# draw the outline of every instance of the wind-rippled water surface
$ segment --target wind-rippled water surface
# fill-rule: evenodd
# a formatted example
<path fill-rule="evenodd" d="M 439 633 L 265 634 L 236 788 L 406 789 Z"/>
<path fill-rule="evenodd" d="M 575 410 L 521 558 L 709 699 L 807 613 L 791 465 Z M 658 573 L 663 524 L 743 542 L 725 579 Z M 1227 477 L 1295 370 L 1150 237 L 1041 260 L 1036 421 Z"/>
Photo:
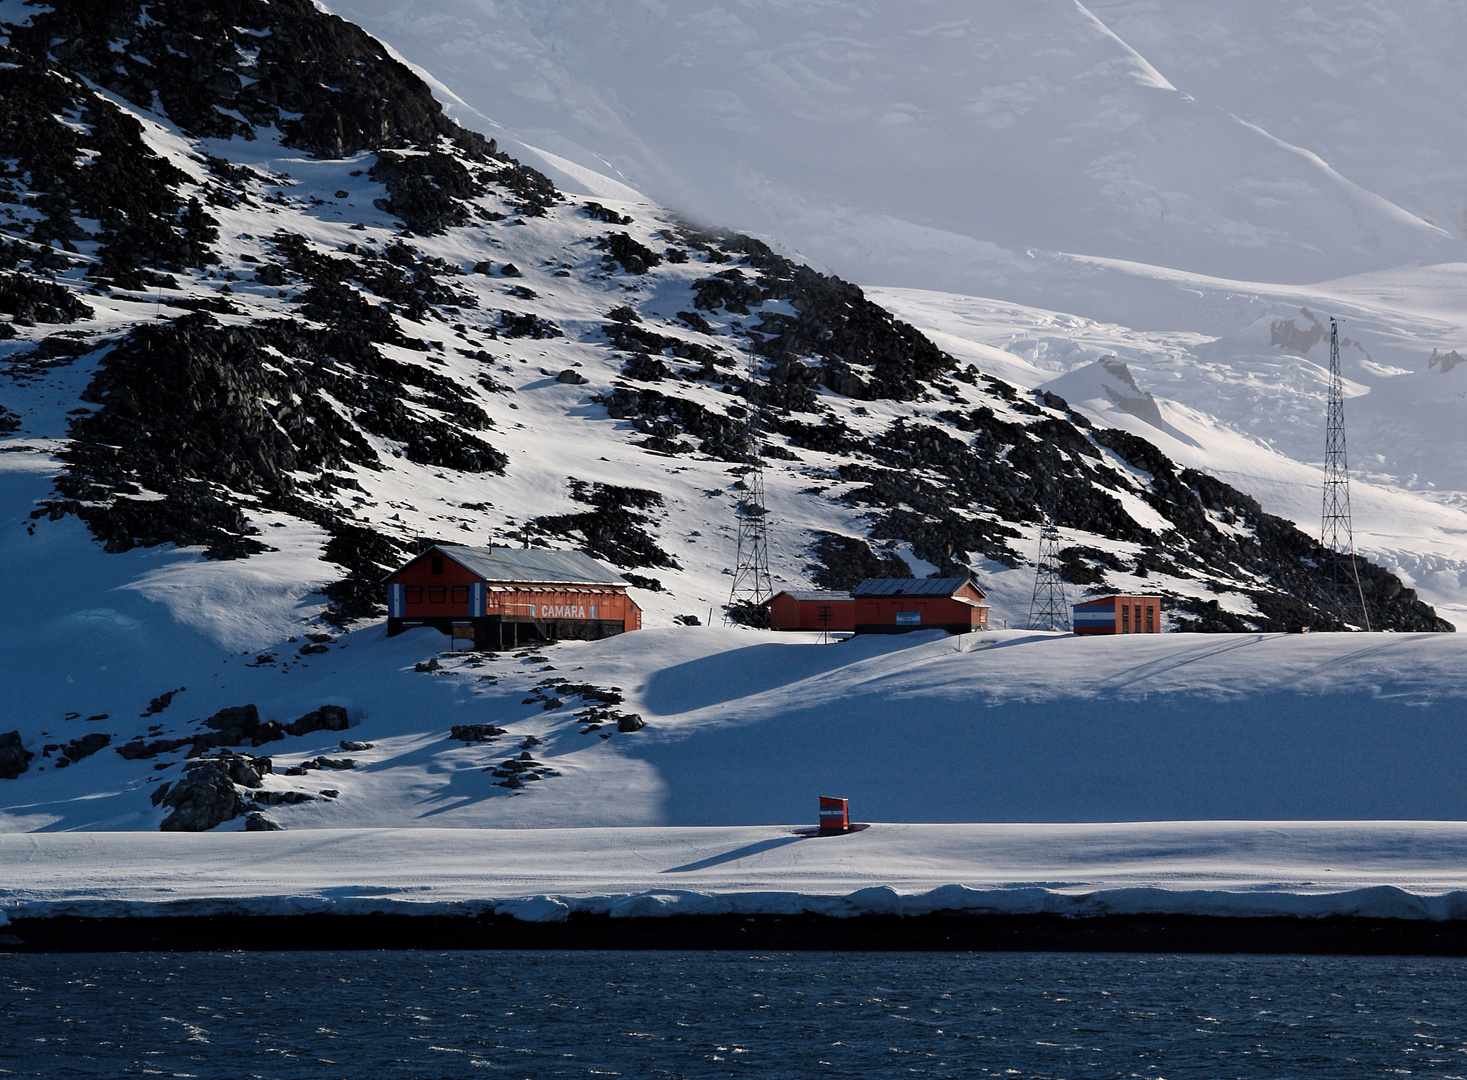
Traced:
<path fill-rule="evenodd" d="M 61 1078 L 135 1076 L 277 1078 L 502 1076 L 517 1077 L 1132 1077 L 1467 1076 L 1467 959 L 894 953 L 450 952 L 327 952 L 0 956 L 0 1076 Z"/>

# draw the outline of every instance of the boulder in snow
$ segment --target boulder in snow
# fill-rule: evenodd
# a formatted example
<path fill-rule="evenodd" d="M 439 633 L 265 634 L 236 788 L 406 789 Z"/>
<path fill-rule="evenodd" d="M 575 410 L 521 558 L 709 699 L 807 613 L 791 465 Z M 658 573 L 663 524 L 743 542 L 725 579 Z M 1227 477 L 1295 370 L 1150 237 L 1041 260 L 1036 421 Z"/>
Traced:
<path fill-rule="evenodd" d="M 161 801 L 173 810 L 160 826 L 160 831 L 206 831 L 238 816 L 245 811 L 244 801 L 235 788 L 228 763 L 220 759 L 208 759 L 195 764 L 186 777 L 172 786 Z"/>
<path fill-rule="evenodd" d="M 346 711 L 343 707 L 334 705 L 325 705 L 284 726 L 284 731 L 291 736 L 298 736 L 321 730 L 335 731 L 344 730 L 350 725 Z"/>
<path fill-rule="evenodd" d="M 19 732 L 15 730 L 8 733 L 0 734 L 0 779 L 15 779 L 27 769 L 30 761 L 35 755 L 31 752 L 24 749 Z"/>

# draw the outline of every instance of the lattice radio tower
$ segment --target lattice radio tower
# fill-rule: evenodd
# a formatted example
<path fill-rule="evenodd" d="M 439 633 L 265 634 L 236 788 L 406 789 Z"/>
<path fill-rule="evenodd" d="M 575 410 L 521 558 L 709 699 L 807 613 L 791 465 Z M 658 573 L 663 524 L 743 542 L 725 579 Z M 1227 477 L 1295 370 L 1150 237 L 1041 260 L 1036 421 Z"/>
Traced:
<path fill-rule="evenodd" d="M 747 460 L 740 474 L 742 488 L 735 510 L 738 530 L 735 567 L 728 605 L 760 605 L 772 597 L 774 593 L 769 565 L 767 535 L 768 518 L 765 498 L 759 417 L 760 408 L 756 366 L 757 360 L 751 357 L 747 399 L 748 415 L 741 441 L 741 448 Z"/>
<path fill-rule="evenodd" d="M 1042 517 L 1035 581 L 1027 628 L 1033 630 L 1070 631 L 1071 627 L 1071 612 L 1065 593 L 1059 557 L 1060 539 L 1058 530 L 1046 512 Z"/>
<path fill-rule="evenodd" d="M 1337 320 L 1331 317 L 1329 390 L 1327 411 L 1325 468 L 1321 533 L 1321 545 L 1325 552 L 1327 601 L 1329 612 L 1343 624 L 1347 613 L 1357 605 L 1365 631 L 1370 628 L 1354 551 L 1349 492 L 1341 367 Z"/>

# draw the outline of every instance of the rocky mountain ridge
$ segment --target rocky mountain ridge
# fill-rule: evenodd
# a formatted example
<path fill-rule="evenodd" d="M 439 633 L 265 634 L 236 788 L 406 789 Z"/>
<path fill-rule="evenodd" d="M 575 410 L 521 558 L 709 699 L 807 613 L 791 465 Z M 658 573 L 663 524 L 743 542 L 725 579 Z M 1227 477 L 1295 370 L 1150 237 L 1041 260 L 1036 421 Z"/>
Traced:
<path fill-rule="evenodd" d="M 339 626 L 380 615 L 379 575 L 430 539 L 575 545 L 621 569 L 670 613 L 721 601 L 751 402 L 761 409 L 778 581 L 845 587 L 872 573 L 975 572 L 1018 621 L 1039 525 L 1046 513 L 1062 528 L 1066 579 L 1078 586 L 1159 592 L 1170 599 L 1176 628 L 1226 630 L 1332 627 L 1318 544 L 1243 494 L 1197 471 L 1178 468 L 1139 437 L 1096 427 L 1052 394 L 1025 394 L 948 355 L 847 284 L 795 263 L 755 239 L 689 225 L 655 206 L 568 200 L 546 179 L 445 118 L 425 86 L 360 30 L 301 1 L 8 5 L 0 61 L 0 295 L 7 449 L 57 459 L 54 493 L 31 511 L 33 532 L 75 514 L 111 553 L 166 543 L 199 547 L 209 559 L 250 560 L 294 521 L 319 529 L 319 556 L 339 568 L 323 617 Z M 1388 572 L 1361 564 L 1372 627 L 1402 631 L 1449 628 Z"/>

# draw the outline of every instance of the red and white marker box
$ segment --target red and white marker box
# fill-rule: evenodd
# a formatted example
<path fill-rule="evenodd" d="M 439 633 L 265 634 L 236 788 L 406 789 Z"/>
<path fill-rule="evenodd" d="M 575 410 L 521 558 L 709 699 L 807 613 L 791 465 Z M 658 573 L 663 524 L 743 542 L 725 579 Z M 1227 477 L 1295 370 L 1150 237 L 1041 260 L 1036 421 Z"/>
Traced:
<path fill-rule="evenodd" d="M 819 827 L 821 831 L 846 831 L 850 828 L 848 799 L 822 796 L 819 799 Z"/>

